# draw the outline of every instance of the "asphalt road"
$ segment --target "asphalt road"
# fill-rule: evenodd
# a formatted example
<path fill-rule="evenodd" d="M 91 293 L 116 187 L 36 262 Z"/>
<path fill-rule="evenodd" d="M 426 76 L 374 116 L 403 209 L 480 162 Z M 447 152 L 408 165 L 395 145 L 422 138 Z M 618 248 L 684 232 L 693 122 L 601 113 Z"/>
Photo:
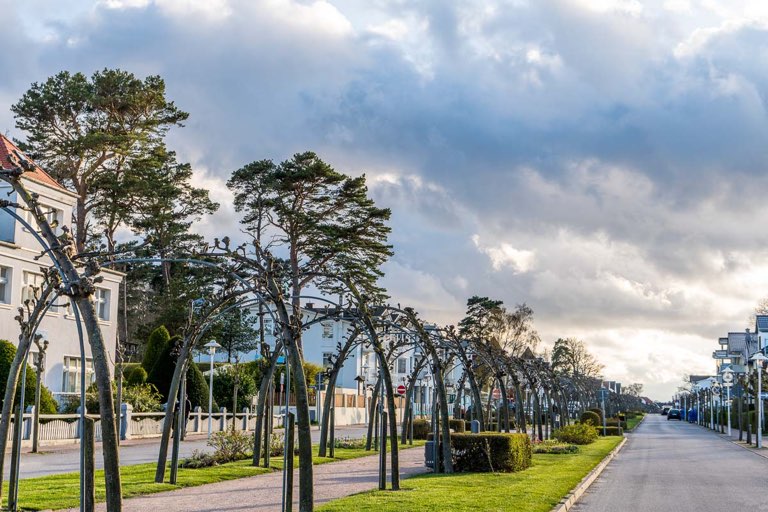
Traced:
<path fill-rule="evenodd" d="M 42 454 L 22 453 L 20 468 L 21 479 L 54 474 L 79 471 L 79 444 L 41 447 Z M 122 466 L 157 461 L 159 445 L 158 439 L 147 439 L 132 442 L 122 445 L 120 451 L 120 462 Z M 194 450 L 211 451 L 207 444 L 207 438 L 203 436 L 181 442 L 180 457 L 188 457 Z M 335 431 L 335 437 L 340 438 L 347 436 L 351 438 L 362 438 L 366 433 L 366 428 L 362 426 L 338 426 Z M 101 444 L 97 443 L 96 468 L 100 470 L 103 466 L 103 459 L 100 452 Z M 9 471 L 10 451 L 6 455 L 6 461 L 4 472 L 7 478 Z M 319 442 L 319 430 L 313 427 L 312 434 L 313 442 Z"/>
<path fill-rule="evenodd" d="M 668 421 L 664 415 L 649 415 L 630 439 L 618 456 L 614 459 L 572 510 L 576 512 L 720 512 L 747 510 L 751 512 L 768 511 L 768 459 L 738 446 L 701 427 L 677 421 Z"/>

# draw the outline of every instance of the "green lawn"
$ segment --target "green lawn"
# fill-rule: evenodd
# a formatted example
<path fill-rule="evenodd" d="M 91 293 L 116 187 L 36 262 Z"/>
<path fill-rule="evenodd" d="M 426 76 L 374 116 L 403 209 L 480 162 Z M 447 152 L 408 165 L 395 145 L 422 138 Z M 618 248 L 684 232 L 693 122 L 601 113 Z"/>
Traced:
<path fill-rule="evenodd" d="M 121 470 L 124 497 L 143 495 L 247 477 L 282 469 L 282 457 L 273 457 L 270 462 L 271 469 L 252 466 L 250 460 L 239 461 L 212 467 L 195 469 L 179 469 L 176 485 L 154 483 L 155 463 L 123 466 Z M 20 480 L 19 489 L 19 507 L 26 510 L 41 510 L 79 507 L 79 473 L 75 472 Z M 321 464 L 341 460 L 346 460 L 376 454 L 372 451 L 368 452 L 362 449 L 343 449 L 336 448 L 334 458 L 314 456 L 314 464 Z M 99 470 L 96 474 L 96 501 L 103 501 L 105 497 L 103 471 Z M 425 441 L 414 441 L 414 447 L 424 445 Z M 4 496 L 7 496 L 7 481 L 4 485 Z M 298 468 L 298 456 L 293 462 Z M 401 446 L 402 450 L 410 446 Z M 318 451 L 314 446 L 313 451 Z"/>
<path fill-rule="evenodd" d="M 563 455 L 537 454 L 533 455 L 533 466 L 529 469 L 518 473 L 504 474 L 477 473 L 473 474 L 438 475 L 426 474 L 402 481 L 403 491 L 371 491 L 333 501 L 319 508 L 320 512 L 372 511 L 379 512 L 413 510 L 426 511 L 483 511 L 548 512 L 572 489 L 621 441 L 621 437 L 602 438 L 590 445 L 580 447 L 579 453 Z"/>
<path fill-rule="evenodd" d="M 627 431 L 633 431 L 636 427 L 642 420 L 644 416 L 642 415 L 638 415 L 630 419 L 629 417 L 627 420 Z"/>

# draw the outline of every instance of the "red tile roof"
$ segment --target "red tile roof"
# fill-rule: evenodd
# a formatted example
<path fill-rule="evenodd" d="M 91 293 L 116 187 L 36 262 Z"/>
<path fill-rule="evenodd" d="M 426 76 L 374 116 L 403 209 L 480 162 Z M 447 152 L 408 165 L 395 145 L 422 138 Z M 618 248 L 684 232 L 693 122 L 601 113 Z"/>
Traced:
<path fill-rule="evenodd" d="M 16 151 L 23 154 L 15 144 L 4 135 L 0 134 L 0 168 L 8 170 L 15 167 L 11 155 Z M 35 166 L 35 171 L 24 173 L 23 177 L 46 185 L 63 190 L 67 190 L 62 186 L 53 178 L 41 168 L 33 162 Z M 27 157 L 30 161 L 32 160 Z"/>

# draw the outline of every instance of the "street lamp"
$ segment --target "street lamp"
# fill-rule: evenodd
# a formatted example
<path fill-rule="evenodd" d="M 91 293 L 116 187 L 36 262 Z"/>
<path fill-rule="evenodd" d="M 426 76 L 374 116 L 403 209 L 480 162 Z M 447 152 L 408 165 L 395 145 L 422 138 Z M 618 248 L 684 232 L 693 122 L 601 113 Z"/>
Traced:
<path fill-rule="evenodd" d="M 208 423 L 208 438 L 210 438 L 212 433 L 212 417 L 213 395 L 213 385 L 214 363 L 215 350 L 222 347 L 214 339 L 204 345 L 210 355 L 210 367 L 209 390 L 209 400 Z"/>
<path fill-rule="evenodd" d="M 763 412 L 763 401 L 761 396 L 762 390 L 761 373 L 762 375 L 763 364 L 768 358 L 760 352 L 758 352 L 749 359 L 756 363 L 758 383 L 756 396 L 758 404 L 758 410 L 757 441 L 757 448 L 762 448 L 762 434 Z"/>
<path fill-rule="evenodd" d="M 730 367 L 726 367 L 721 371 L 722 377 L 723 385 L 726 389 L 727 397 L 726 403 L 727 407 L 727 422 L 728 436 L 731 437 L 731 407 L 730 388 L 732 387 L 734 378 L 733 376 L 734 372 Z"/>

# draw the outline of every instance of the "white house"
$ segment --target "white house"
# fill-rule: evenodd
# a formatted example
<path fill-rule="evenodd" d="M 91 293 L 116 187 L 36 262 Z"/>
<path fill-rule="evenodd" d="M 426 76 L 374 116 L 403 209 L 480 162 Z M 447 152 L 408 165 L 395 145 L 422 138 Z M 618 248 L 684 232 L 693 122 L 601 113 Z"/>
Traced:
<path fill-rule="evenodd" d="M 41 285 L 43 277 L 41 267 L 49 267 L 52 261 L 46 256 L 40 257 L 42 248 L 31 232 L 12 216 L 0 209 L 0 338 L 10 341 L 17 345 L 20 328 L 15 318 L 18 309 L 33 292 L 31 287 Z M 84 369 L 81 363 L 79 341 L 76 322 L 66 298 L 62 297 L 49 311 L 41 322 L 40 331 L 44 331 L 49 342 L 45 358 L 44 383 L 59 401 L 68 395 L 77 395 L 81 372 L 85 371 L 89 382 L 94 381 L 93 364 L 90 347 L 86 337 L 85 344 L 86 363 Z M 57 221 L 59 226 L 70 223 L 73 208 L 76 203 L 76 196 L 58 183 L 38 166 L 35 171 L 23 174 L 25 184 L 30 191 L 39 195 L 40 201 L 49 211 L 48 215 L 49 221 Z M 105 269 L 103 273 L 104 281 L 98 284 L 97 294 L 94 298 L 110 360 L 114 363 L 117 327 L 117 309 L 119 289 L 123 274 Z M 19 149 L 4 136 L 0 135 L 0 168 L 9 169 L 14 168 L 8 156 Z M 9 185 L 0 182 L 0 197 L 18 202 Z M 34 226 L 36 222 L 26 211 L 19 214 Z M 38 350 L 33 344 L 30 362 L 36 361 Z"/>

